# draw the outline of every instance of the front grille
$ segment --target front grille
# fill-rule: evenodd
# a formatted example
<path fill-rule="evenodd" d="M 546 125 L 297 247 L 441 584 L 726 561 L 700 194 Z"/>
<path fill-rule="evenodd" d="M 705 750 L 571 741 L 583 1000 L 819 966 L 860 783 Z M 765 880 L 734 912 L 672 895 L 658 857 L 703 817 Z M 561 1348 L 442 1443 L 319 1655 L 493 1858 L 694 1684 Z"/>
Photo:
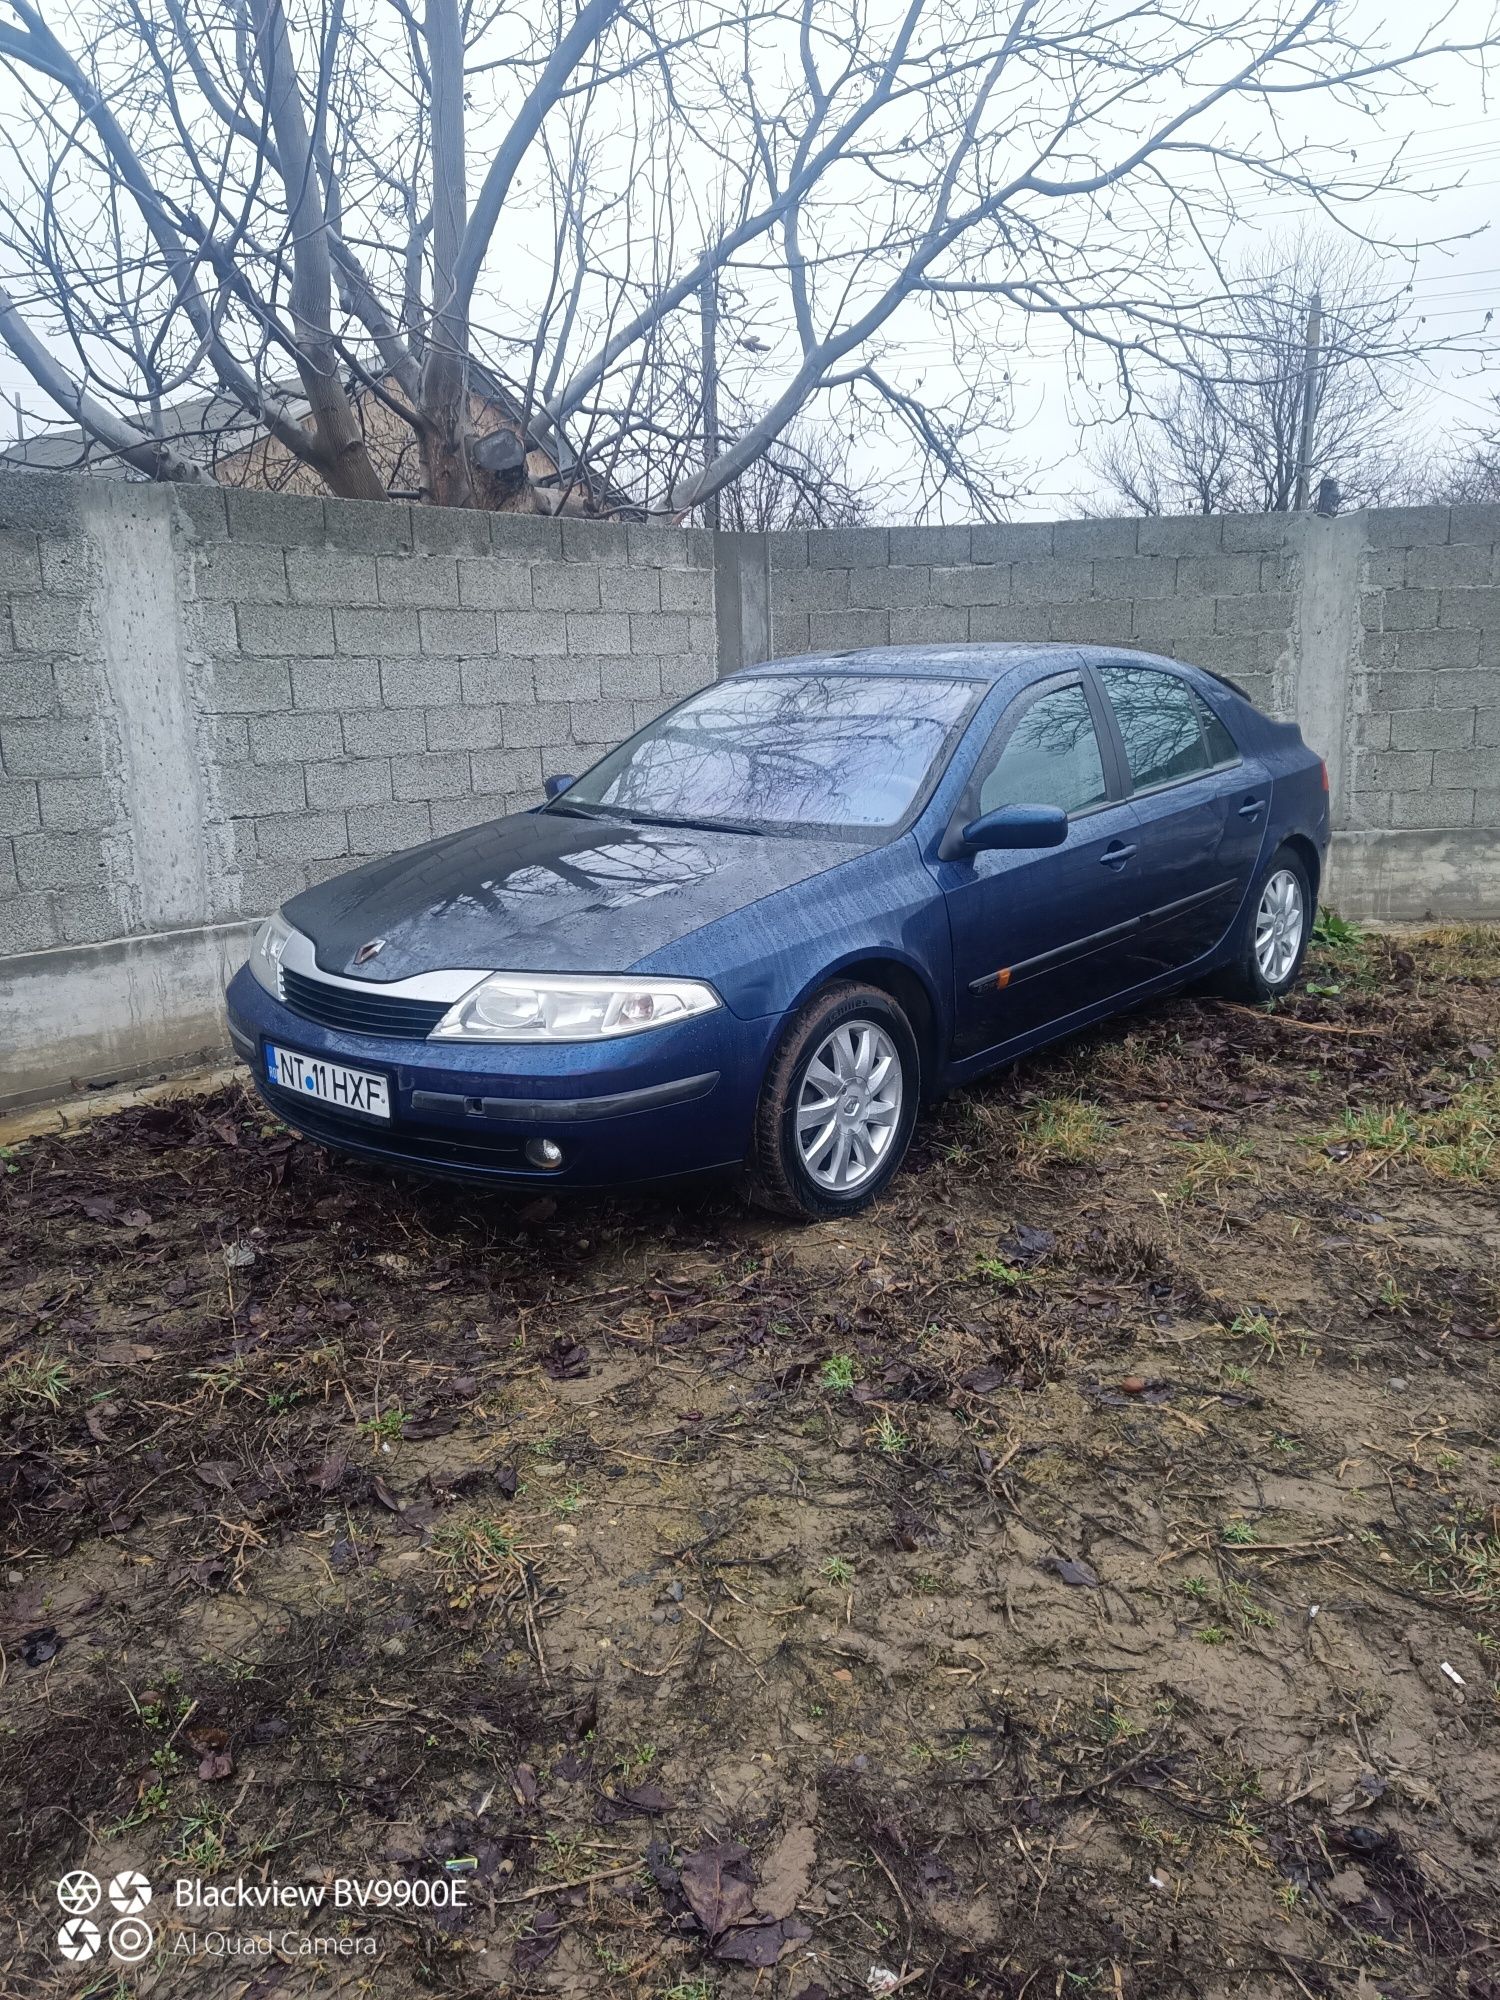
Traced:
<path fill-rule="evenodd" d="M 282 966 L 282 997 L 288 1009 L 309 1020 L 350 1034 L 424 1040 L 449 1009 L 446 1003 L 405 998 L 381 992 L 378 988 L 356 991 L 304 975 Z"/>

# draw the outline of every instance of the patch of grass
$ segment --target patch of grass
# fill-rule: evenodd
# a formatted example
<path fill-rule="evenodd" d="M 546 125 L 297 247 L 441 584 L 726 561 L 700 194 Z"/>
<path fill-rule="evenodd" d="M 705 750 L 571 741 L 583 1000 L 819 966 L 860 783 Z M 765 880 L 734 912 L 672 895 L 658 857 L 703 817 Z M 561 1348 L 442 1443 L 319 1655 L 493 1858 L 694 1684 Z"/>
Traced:
<path fill-rule="evenodd" d="M 1029 1274 L 998 1256 L 981 1258 L 976 1261 L 975 1274 L 1003 1289 L 1019 1289 L 1033 1282 Z"/>
<path fill-rule="evenodd" d="M 822 1387 L 831 1392 L 845 1393 L 854 1386 L 857 1374 L 854 1358 L 846 1354 L 837 1354 L 826 1357 L 821 1366 L 819 1379 Z"/>
<path fill-rule="evenodd" d="M 1240 1545 L 1252 1543 L 1257 1539 L 1257 1531 L 1251 1523 L 1237 1520 L 1227 1523 L 1221 1532 L 1221 1541 L 1233 1545 Z"/>
<path fill-rule="evenodd" d="M 1189 1143 L 1181 1149 L 1182 1169 L 1168 1187 L 1166 1199 L 1173 1205 L 1180 1205 L 1207 1197 L 1218 1198 L 1227 1186 L 1243 1184 L 1258 1179 L 1257 1171 L 1251 1164 L 1255 1148 L 1245 1139 L 1230 1146 L 1215 1138 Z"/>
<path fill-rule="evenodd" d="M 1333 1165 L 1374 1177 L 1395 1162 L 1415 1166 L 1434 1177 L 1476 1187 L 1500 1181 L 1500 1073 L 1492 1071 L 1458 1085 L 1445 1103 L 1427 1110 L 1404 1104 L 1346 1109 L 1339 1125 L 1322 1137 L 1321 1147 Z"/>
<path fill-rule="evenodd" d="M 1432 971 L 1440 975 L 1471 979 L 1487 979 L 1500 976 L 1500 926 L 1472 924 L 1438 927 L 1423 933 L 1414 943 L 1422 948 Z"/>
<path fill-rule="evenodd" d="M 899 1456 L 910 1448 L 910 1439 L 889 1414 L 885 1413 L 880 1416 L 873 1429 L 873 1438 L 877 1449 L 887 1456 Z"/>
<path fill-rule="evenodd" d="M 718 1989 L 714 1982 L 704 1977 L 699 1976 L 678 1982 L 660 1991 L 659 2000 L 716 2000 Z"/>
<path fill-rule="evenodd" d="M 0 1412 L 20 1414 L 29 1406 L 44 1405 L 56 1412 L 71 1378 L 66 1364 L 45 1355 L 32 1356 L 22 1355 L 12 1361 L 0 1375 Z"/>
<path fill-rule="evenodd" d="M 1315 974 L 1328 973 L 1335 976 L 1334 991 L 1340 991 L 1345 984 L 1367 991 L 1380 983 L 1381 968 L 1374 940 L 1357 925 L 1327 909 L 1321 909 L 1316 918 L 1310 943 L 1309 970 Z"/>
<path fill-rule="evenodd" d="M 433 1533 L 432 1550 L 447 1589 L 456 1608 L 468 1608 L 481 1586 L 493 1582 L 517 1564 L 516 1545 L 507 1528 L 494 1517 L 482 1517 L 465 1525 L 454 1524 L 442 1527 Z"/>
<path fill-rule="evenodd" d="M 1016 1167 L 1023 1174 L 1033 1174 L 1048 1166 L 1058 1164 L 1080 1164 L 1095 1158 L 1108 1141 L 1110 1128 L 1099 1106 L 1090 1100 L 1066 1095 L 1044 1099 L 1025 1113 L 1015 1140 Z"/>
<path fill-rule="evenodd" d="M 1492 1515 L 1479 1516 L 1464 1510 L 1450 1523 L 1421 1537 L 1422 1554 L 1410 1572 L 1427 1590 L 1452 1598 L 1475 1611 L 1500 1610 L 1500 1534 L 1495 1531 Z"/>
<path fill-rule="evenodd" d="M 1262 1311 L 1246 1311 L 1236 1315 L 1229 1328 L 1232 1335 L 1254 1339 L 1259 1345 L 1267 1362 L 1283 1358 L 1284 1342 L 1281 1333 L 1267 1314 Z"/>
<path fill-rule="evenodd" d="M 823 1577 L 831 1584 L 841 1587 L 850 1585 L 853 1581 L 855 1573 L 853 1565 L 845 1558 L 838 1556 L 832 1556 L 825 1559 L 820 1566 Z"/>
<path fill-rule="evenodd" d="M 228 1851 L 220 1830 L 221 1822 L 217 1817 L 201 1816 L 184 1818 L 181 1822 L 173 1858 L 207 1875 L 218 1873 L 226 1864 Z"/>
<path fill-rule="evenodd" d="M 1215 1624 L 1210 1624 L 1199 1628 L 1193 1636 L 1200 1642 L 1207 1645 L 1218 1646 L 1228 1642 L 1230 1634 L 1225 1627 Z"/>
<path fill-rule="evenodd" d="M 377 1442 L 391 1442 L 399 1439 L 406 1419 L 404 1411 L 397 1406 L 358 1421 L 357 1428 L 361 1435 Z"/>

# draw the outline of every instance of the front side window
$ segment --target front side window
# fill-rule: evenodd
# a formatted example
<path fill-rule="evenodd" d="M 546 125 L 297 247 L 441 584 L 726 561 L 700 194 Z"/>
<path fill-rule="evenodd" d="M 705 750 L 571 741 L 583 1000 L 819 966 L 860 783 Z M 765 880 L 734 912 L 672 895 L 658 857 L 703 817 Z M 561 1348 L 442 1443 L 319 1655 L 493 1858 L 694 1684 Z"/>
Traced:
<path fill-rule="evenodd" d="M 1099 674 L 1113 707 L 1121 733 L 1135 789 L 1139 791 L 1192 776 L 1209 768 L 1210 761 L 1199 719 L 1199 705 L 1193 691 L 1176 677 L 1153 669 L 1119 665 L 1100 667 Z"/>
<path fill-rule="evenodd" d="M 1104 772 L 1094 723 L 1083 688 L 1076 683 L 1059 687 L 1040 696 L 1025 709 L 993 768 L 981 783 L 978 805 L 980 814 L 1011 804 L 1046 804 L 1074 813 L 1103 802 L 1106 796 Z"/>
<path fill-rule="evenodd" d="M 973 683 L 924 678 L 807 673 L 737 676 L 705 689 L 612 752 L 568 789 L 553 810 L 595 809 L 642 821 L 740 824 L 771 830 L 830 828 L 868 833 L 896 826 L 914 805 L 979 691 Z"/>

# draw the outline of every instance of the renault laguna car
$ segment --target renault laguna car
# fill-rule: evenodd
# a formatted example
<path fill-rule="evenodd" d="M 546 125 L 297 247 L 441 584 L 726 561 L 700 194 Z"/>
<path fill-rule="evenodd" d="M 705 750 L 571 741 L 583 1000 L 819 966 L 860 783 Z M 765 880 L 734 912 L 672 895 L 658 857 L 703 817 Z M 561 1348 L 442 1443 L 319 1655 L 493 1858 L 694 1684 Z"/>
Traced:
<path fill-rule="evenodd" d="M 870 1202 L 900 1166 L 920 1106 L 988 1069 L 1142 999 L 1212 975 L 1259 1001 L 1290 988 L 1305 951 L 1330 834 L 1326 769 L 1292 725 L 1269 719 L 1223 677 L 1162 658 L 1105 648 L 973 646 L 877 649 L 753 666 L 692 694 L 579 776 L 548 779 L 546 803 L 357 868 L 297 895 L 265 923 L 227 995 L 231 1035 L 265 1099 L 289 1125 L 348 1155 L 520 1189 L 547 1182 L 594 1190 L 742 1167 L 773 1206 L 812 1218 L 851 1212 Z"/>

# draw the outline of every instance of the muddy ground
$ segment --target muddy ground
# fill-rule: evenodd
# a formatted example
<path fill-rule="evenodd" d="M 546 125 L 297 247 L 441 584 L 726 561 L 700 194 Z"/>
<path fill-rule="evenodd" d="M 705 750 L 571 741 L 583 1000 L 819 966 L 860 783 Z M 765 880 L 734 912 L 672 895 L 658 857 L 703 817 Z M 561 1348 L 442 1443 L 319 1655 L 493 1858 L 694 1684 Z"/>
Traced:
<path fill-rule="evenodd" d="M 1034 1059 L 930 1114 L 893 1194 L 853 1224 L 798 1229 L 714 1188 L 693 1202 L 524 1207 L 349 1170 L 237 1091 L 134 1110 L 12 1153 L 0 1184 L 0 1499 L 5 1509 L 0 1707 L 0 1991 L 6 1994 L 754 1996 L 1349 1996 L 1500 1995 L 1500 1071 L 1500 933 L 1364 939 L 1333 926 L 1296 1001 L 1272 1016 L 1187 997 Z M 139 1966 L 59 1958 L 57 1878 L 129 1866 L 151 1877 L 154 1946 Z M 173 1907 L 173 1882 L 325 1889 L 324 1910 L 291 1918 Z M 390 1882 L 397 1907 L 332 1910 L 338 1878 Z"/>

